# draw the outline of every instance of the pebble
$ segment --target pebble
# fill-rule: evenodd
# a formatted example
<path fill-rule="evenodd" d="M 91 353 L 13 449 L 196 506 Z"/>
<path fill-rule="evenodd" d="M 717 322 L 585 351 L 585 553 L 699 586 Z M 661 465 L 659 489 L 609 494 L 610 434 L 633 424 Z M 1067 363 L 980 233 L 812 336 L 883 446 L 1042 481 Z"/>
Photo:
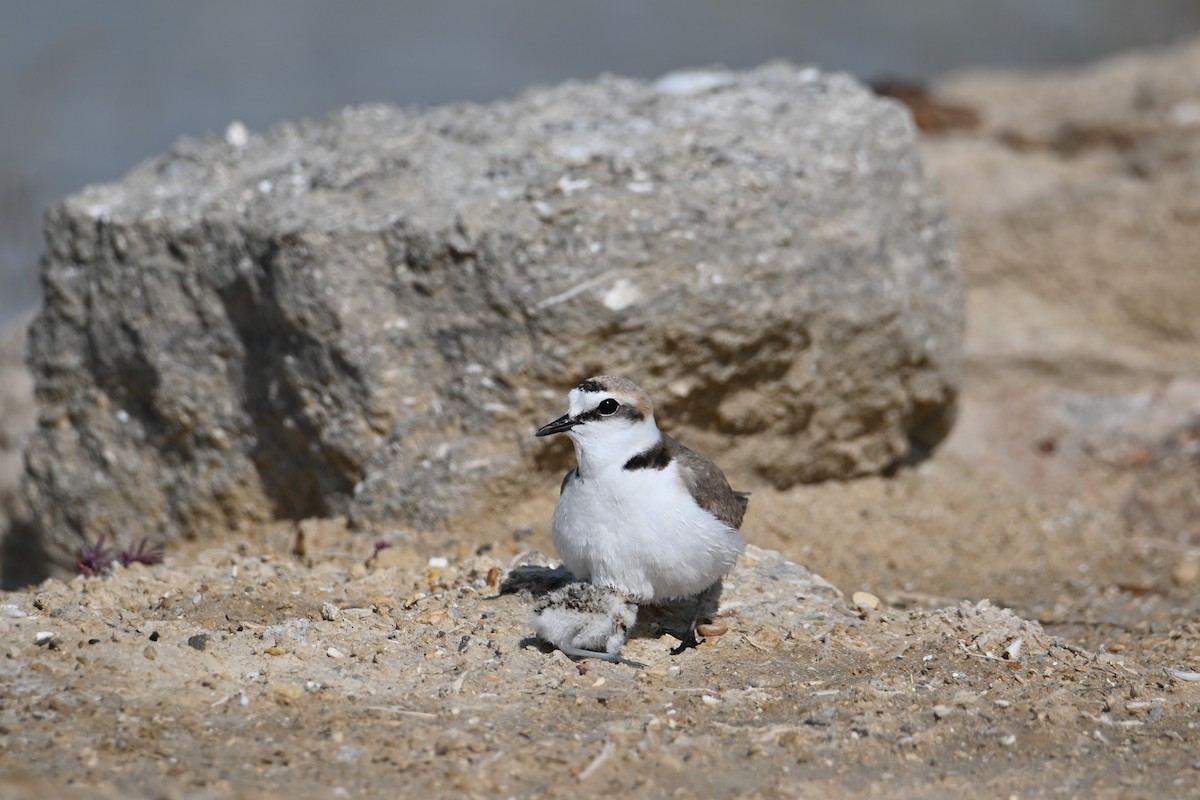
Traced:
<path fill-rule="evenodd" d="M 728 627 L 724 625 L 710 624 L 701 624 L 696 626 L 696 633 L 703 637 L 718 637 L 728 633 Z"/>
<path fill-rule="evenodd" d="M 1186 587 L 1196 582 L 1200 575 L 1200 559 L 1189 558 L 1185 558 L 1176 565 L 1172 572 L 1172 579 L 1179 587 Z"/>
<path fill-rule="evenodd" d="M 1195 127 L 1200 126 L 1200 102 L 1193 100 L 1184 100 L 1172 106 L 1169 111 L 1168 118 L 1172 125 L 1181 128 Z"/>
<path fill-rule="evenodd" d="M 242 148 L 249 142 L 249 131 L 247 127 L 244 123 L 235 120 L 228 125 L 224 133 L 224 138 L 227 144 L 235 148 Z"/>
<path fill-rule="evenodd" d="M 851 600 L 854 605 L 863 610 L 878 610 L 881 603 L 880 599 L 874 594 L 864 591 L 858 591 L 853 593 Z"/>
<path fill-rule="evenodd" d="M 53 639 L 55 634 L 51 631 L 37 631 L 34 636 L 34 641 L 35 645 L 41 646 L 49 644 Z"/>
<path fill-rule="evenodd" d="M 338 619 L 341 612 L 338 606 L 331 602 L 324 602 L 321 608 L 321 615 L 324 620 L 329 621 L 334 621 Z"/>
<path fill-rule="evenodd" d="M 262 634 L 264 641 L 274 640 L 277 645 L 286 640 L 303 641 L 312 625 L 311 620 L 306 617 L 288 620 L 282 623 L 270 625 L 263 629 Z"/>
<path fill-rule="evenodd" d="M 933 707 L 932 712 L 936 720 L 940 720 L 944 719 L 954 713 L 954 708 L 950 706 L 940 704 Z"/>
<path fill-rule="evenodd" d="M 326 655 L 331 658 L 337 659 L 344 658 L 345 654 L 341 651 L 335 647 L 331 647 L 326 651 Z"/>
<path fill-rule="evenodd" d="M 1015 661 L 1019 660 L 1023 642 L 1023 637 L 1016 637 L 1002 652 L 1002 657 L 1008 660 Z"/>
<path fill-rule="evenodd" d="M 28 616 L 27 612 L 19 608 L 9 606 L 4 608 L 4 616 L 11 618 L 23 618 Z"/>
<path fill-rule="evenodd" d="M 189 646 L 199 651 L 203 651 L 206 649 L 209 639 L 208 634 L 198 634 L 188 638 L 187 642 Z"/>

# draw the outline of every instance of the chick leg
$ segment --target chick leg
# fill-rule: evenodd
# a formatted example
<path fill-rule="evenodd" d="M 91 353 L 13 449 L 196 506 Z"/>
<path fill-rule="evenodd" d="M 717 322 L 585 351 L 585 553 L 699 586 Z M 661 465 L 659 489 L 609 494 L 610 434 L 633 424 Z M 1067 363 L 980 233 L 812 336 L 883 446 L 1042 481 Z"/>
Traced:
<path fill-rule="evenodd" d="M 648 665 L 625 658 L 618 653 L 612 653 L 581 649 L 565 643 L 559 643 L 554 645 L 562 652 L 568 656 L 576 658 L 593 658 L 616 664 L 626 665 L 636 669 L 644 669 Z"/>

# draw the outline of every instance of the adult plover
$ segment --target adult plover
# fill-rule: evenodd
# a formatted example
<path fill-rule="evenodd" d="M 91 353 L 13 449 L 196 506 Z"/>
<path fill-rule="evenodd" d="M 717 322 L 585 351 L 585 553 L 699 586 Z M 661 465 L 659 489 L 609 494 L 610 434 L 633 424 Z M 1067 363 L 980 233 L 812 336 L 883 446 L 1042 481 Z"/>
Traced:
<path fill-rule="evenodd" d="M 579 383 L 568 395 L 568 413 L 536 431 L 538 437 L 565 432 L 574 443 L 578 465 L 564 477 L 552 525 L 552 539 L 566 567 L 579 580 L 614 591 L 614 596 L 639 606 L 696 597 L 695 608 L 686 630 L 670 633 L 681 640 L 673 655 L 697 644 L 695 630 L 702 601 L 732 568 L 745 545 L 739 530 L 748 502 L 748 494 L 732 490 L 720 468 L 703 455 L 681 445 L 657 427 L 649 395 L 630 380 L 612 376 L 597 376 Z M 604 626 L 594 620 L 588 635 L 545 636 L 576 630 L 566 625 L 551 625 L 541 617 L 558 612 L 553 603 L 536 611 L 534 623 L 543 638 L 567 652 L 598 649 L 602 639 L 604 653 L 617 652 L 631 623 L 625 620 L 626 609 L 615 599 L 592 600 L 596 609 L 610 603 L 611 634 L 620 634 L 619 642 L 596 631 Z"/>

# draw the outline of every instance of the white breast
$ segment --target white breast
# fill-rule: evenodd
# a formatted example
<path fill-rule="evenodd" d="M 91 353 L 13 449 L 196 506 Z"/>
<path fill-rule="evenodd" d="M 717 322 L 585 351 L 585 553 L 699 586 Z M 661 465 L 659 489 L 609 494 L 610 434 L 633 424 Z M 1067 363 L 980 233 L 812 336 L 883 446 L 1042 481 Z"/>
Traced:
<path fill-rule="evenodd" d="M 741 534 L 695 504 L 679 476 L 677 463 L 672 463 L 665 470 L 625 470 L 619 467 L 571 481 L 561 496 L 553 518 L 553 541 L 567 568 L 580 580 L 616 587 L 642 603 L 695 596 L 731 570 L 743 546 Z"/>

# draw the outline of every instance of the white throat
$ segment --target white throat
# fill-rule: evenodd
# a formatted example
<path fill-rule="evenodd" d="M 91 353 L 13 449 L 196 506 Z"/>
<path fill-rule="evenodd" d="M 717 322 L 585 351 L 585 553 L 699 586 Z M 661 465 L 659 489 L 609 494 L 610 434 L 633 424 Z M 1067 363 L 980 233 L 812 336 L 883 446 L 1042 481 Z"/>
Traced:
<path fill-rule="evenodd" d="M 567 432 L 574 444 L 581 477 L 585 479 L 601 475 L 613 469 L 622 469 L 629 459 L 652 448 L 662 437 L 652 416 L 638 422 L 627 422 L 623 420 L 599 421 L 576 426 Z"/>

